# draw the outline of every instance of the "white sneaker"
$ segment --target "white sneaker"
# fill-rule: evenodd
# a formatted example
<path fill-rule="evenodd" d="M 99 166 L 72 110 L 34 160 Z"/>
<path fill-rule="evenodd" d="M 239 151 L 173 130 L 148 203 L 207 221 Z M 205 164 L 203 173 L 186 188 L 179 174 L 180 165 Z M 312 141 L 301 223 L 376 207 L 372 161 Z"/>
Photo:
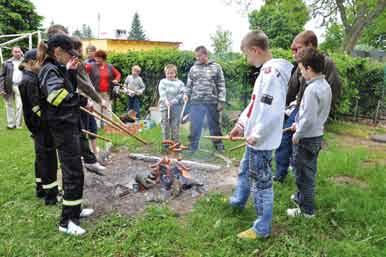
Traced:
<path fill-rule="evenodd" d="M 104 172 L 106 169 L 106 167 L 102 165 L 98 162 L 90 164 L 88 163 L 84 163 L 85 168 L 92 171 L 100 172 Z"/>
<path fill-rule="evenodd" d="M 94 213 L 94 210 L 90 208 L 86 208 L 82 209 L 82 210 L 80 214 L 80 218 L 86 218 L 90 216 Z"/>
<path fill-rule="evenodd" d="M 86 232 L 86 230 L 85 230 L 79 226 L 74 223 L 70 220 L 67 226 L 68 227 L 65 227 L 59 226 L 59 231 L 67 234 L 77 236 L 81 236 L 85 234 Z"/>
<path fill-rule="evenodd" d="M 316 216 L 313 214 L 307 214 L 302 212 L 300 208 L 293 208 L 291 209 L 287 209 L 287 216 L 292 217 L 299 217 L 301 216 L 307 218 L 313 218 Z"/>

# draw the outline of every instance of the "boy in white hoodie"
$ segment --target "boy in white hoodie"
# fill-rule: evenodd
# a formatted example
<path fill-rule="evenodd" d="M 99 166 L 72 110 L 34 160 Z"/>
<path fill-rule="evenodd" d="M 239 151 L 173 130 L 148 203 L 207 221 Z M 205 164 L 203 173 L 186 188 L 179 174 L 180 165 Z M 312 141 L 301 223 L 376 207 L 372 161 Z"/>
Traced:
<path fill-rule="evenodd" d="M 282 133 L 282 126 L 284 114 L 288 80 L 291 74 L 292 66 L 288 61 L 281 59 L 272 59 L 272 55 L 269 49 L 269 43 L 268 38 L 263 31 L 257 30 L 248 33 L 243 39 L 241 45 L 241 49 L 247 57 L 248 64 L 258 66 L 262 66 L 261 71 L 255 83 L 250 103 L 242 113 L 236 125 L 230 133 L 230 137 L 245 136 L 247 143 L 245 153 L 240 165 L 238 180 L 235 191 L 230 199 L 230 204 L 235 207 L 244 208 L 250 193 L 252 190 L 254 197 L 254 203 L 257 214 L 257 218 L 252 227 L 238 235 L 239 238 L 246 238 L 250 239 L 263 238 L 267 238 L 271 232 L 273 205 L 273 195 L 271 165 L 272 153 L 280 144 Z"/>

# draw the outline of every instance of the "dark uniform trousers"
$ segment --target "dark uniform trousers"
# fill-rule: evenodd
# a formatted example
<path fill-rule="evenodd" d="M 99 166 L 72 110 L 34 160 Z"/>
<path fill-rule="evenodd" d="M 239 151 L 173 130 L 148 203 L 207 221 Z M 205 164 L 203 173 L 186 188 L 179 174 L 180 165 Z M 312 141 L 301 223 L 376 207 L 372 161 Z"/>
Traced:
<path fill-rule="evenodd" d="M 94 153 L 91 151 L 88 138 L 85 134 L 81 132 L 80 135 L 80 141 L 81 155 L 83 158 L 84 162 L 88 164 L 92 164 L 97 162 L 97 159 Z M 89 116 L 87 113 L 82 112 L 80 115 L 80 125 L 82 129 L 88 130 Z"/>
<path fill-rule="evenodd" d="M 41 126 L 39 130 L 34 134 L 35 152 L 36 157 L 35 162 L 35 172 L 36 178 L 41 178 L 42 187 L 45 193 L 45 197 L 49 199 L 56 198 L 58 193 L 57 172 L 58 165 L 57 162 L 57 155 L 54 143 L 52 136 L 47 127 Z"/>
<path fill-rule="evenodd" d="M 79 223 L 81 208 L 81 204 L 83 191 L 84 179 L 83 169 L 81 161 L 80 131 L 78 125 L 69 126 L 50 128 L 50 131 L 53 136 L 58 152 L 61 165 L 63 184 L 63 189 L 64 193 L 63 198 L 63 206 L 60 224 L 63 226 L 67 226 L 69 220 L 71 220 L 75 223 Z"/>

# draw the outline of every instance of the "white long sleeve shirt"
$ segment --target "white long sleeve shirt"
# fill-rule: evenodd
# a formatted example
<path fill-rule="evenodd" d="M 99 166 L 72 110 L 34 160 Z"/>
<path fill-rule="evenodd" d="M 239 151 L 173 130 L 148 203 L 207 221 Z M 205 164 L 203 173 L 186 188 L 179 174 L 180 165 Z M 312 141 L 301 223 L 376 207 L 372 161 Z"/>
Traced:
<path fill-rule="evenodd" d="M 244 130 L 244 136 L 247 138 L 253 136 L 257 141 L 255 145 L 247 145 L 250 147 L 257 150 L 273 150 L 279 147 L 282 135 L 282 128 L 284 116 L 285 104 L 288 83 L 293 65 L 283 59 L 271 59 L 262 66 L 261 71 L 255 83 L 250 103 L 242 113 L 238 121 L 237 125 Z"/>

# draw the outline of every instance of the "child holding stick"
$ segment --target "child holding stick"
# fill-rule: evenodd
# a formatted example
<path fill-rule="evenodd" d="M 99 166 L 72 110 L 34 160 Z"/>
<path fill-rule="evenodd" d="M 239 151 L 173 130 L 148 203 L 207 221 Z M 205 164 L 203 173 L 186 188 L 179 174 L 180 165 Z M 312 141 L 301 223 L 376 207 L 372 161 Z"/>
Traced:
<path fill-rule="evenodd" d="M 164 140 L 168 140 L 170 139 L 176 142 L 179 142 L 179 128 L 180 120 L 181 106 L 183 95 L 184 83 L 177 78 L 177 67 L 172 64 L 168 64 L 164 69 L 165 74 L 165 78 L 161 80 L 158 88 L 160 97 L 159 102 L 162 119 L 161 120 L 161 124 L 163 135 Z"/>

